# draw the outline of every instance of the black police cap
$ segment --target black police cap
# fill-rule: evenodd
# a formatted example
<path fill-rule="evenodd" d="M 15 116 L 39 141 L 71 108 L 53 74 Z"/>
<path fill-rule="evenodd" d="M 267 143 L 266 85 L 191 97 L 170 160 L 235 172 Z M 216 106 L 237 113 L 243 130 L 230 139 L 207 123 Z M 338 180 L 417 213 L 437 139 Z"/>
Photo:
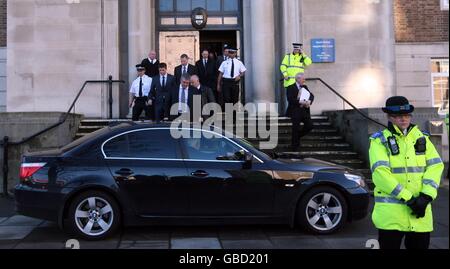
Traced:
<path fill-rule="evenodd" d="M 397 115 L 408 114 L 412 113 L 415 109 L 415 107 L 409 103 L 409 101 L 406 97 L 400 96 L 395 96 L 390 98 L 386 101 L 386 105 L 387 106 L 382 109 L 385 113 L 393 115 Z"/>

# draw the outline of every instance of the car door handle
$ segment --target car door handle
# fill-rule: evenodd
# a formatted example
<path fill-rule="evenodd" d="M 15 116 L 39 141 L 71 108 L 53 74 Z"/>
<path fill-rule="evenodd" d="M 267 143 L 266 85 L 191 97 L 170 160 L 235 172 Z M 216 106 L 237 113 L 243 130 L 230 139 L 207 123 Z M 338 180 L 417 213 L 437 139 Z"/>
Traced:
<path fill-rule="evenodd" d="M 129 176 L 134 174 L 134 173 L 131 169 L 127 169 L 123 168 L 115 172 L 117 175 L 124 176 Z"/>
<path fill-rule="evenodd" d="M 203 178 L 209 176 L 209 173 L 208 173 L 204 171 L 194 171 L 196 172 L 192 172 L 191 175 L 197 177 Z"/>

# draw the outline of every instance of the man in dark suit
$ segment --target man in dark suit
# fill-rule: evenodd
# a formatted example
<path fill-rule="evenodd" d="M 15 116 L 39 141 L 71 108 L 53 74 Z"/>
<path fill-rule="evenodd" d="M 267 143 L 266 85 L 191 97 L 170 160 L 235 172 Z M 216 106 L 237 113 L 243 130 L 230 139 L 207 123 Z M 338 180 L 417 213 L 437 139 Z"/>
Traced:
<path fill-rule="evenodd" d="M 159 75 L 153 77 L 150 95 L 153 101 L 153 105 L 155 112 L 155 121 L 159 123 L 164 117 L 165 113 L 165 101 L 169 93 L 172 89 L 176 88 L 175 80 L 174 76 L 167 73 L 167 63 L 159 63 Z"/>
<path fill-rule="evenodd" d="M 158 75 L 159 71 L 159 60 L 156 59 L 156 52 L 152 50 L 152 51 L 149 52 L 148 58 L 144 59 L 141 64 L 142 65 L 146 68 L 146 75 L 150 77 L 151 78 Z"/>
<path fill-rule="evenodd" d="M 180 83 L 178 86 L 171 89 L 166 99 L 165 120 L 173 121 L 184 114 L 190 114 L 189 120 L 193 123 L 193 118 L 194 96 L 199 95 L 199 91 L 194 87 L 190 86 L 190 82 L 191 76 L 188 74 L 183 74 L 180 79 Z M 175 105 L 178 109 L 178 113 L 172 114 L 170 109 Z"/>
<path fill-rule="evenodd" d="M 286 115 L 292 119 L 292 146 L 291 151 L 296 152 L 300 145 L 300 138 L 308 134 L 313 128 L 311 117 L 310 108 L 314 100 L 314 95 L 310 92 L 308 88 L 305 84 L 305 79 L 304 74 L 300 73 L 296 75 L 296 83 L 292 85 L 287 88 L 288 107 Z M 301 130 L 301 125 L 302 121 L 305 124 Z"/>
<path fill-rule="evenodd" d="M 174 71 L 175 79 L 176 79 L 176 83 L 178 86 L 181 82 L 180 80 L 182 75 L 185 74 L 189 74 L 190 76 L 194 75 L 198 75 L 198 73 L 197 68 L 193 65 L 189 64 L 189 59 L 188 55 L 184 54 L 180 56 L 180 59 L 181 65 L 177 66 Z"/>
<path fill-rule="evenodd" d="M 198 76 L 201 84 L 208 87 L 212 89 L 215 89 L 217 82 L 217 78 L 216 63 L 211 59 L 210 58 L 209 52 L 206 48 L 202 52 L 202 59 L 196 62 L 196 67 L 198 72 Z"/>
<path fill-rule="evenodd" d="M 218 70 L 223 62 L 227 60 L 228 60 L 229 56 L 228 44 L 225 44 L 224 47 L 223 51 L 223 55 L 219 56 L 216 63 L 216 70 L 218 76 Z"/>
<path fill-rule="evenodd" d="M 202 84 L 201 83 L 199 78 L 196 74 L 191 77 L 191 85 L 197 89 L 199 94 L 201 95 L 201 110 L 203 114 L 203 108 L 208 104 L 212 103 L 216 103 L 216 100 L 212 89 Z M 202 113 L 202 118 L 204 122 L 207 119 L 212 116 L 212 114 L 208 115 L 203 115 Z"/>

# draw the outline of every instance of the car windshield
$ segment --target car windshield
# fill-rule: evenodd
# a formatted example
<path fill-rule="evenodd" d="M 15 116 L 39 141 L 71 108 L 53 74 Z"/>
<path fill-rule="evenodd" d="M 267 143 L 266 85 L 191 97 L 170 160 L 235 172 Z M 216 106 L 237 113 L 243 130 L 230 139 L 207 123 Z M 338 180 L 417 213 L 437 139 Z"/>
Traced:
<path fill-rule="evenodd" d="M 237 137 L 236 140 L 238 140 L 240 143 L 248 148 L 252 148 L 251 149 L 258 152 L 258 154 L 262 155 L 266 158 L 269 159 L 273 159 L 269 155 L 259 149 L 258 148 L 257 146 L 247 140 L 243 138 Z"/>

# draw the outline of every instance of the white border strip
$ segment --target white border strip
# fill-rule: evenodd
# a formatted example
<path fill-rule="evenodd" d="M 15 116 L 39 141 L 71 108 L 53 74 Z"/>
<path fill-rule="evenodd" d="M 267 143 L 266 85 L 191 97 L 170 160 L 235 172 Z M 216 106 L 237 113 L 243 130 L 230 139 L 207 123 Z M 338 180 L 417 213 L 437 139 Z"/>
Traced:
<path fill-rule="evenodd" d="M 104 142 L 103 142 L 101 146 L 101 150 L 103 155 L 106 160 L 138 160 L 161 161 L 181 161 L 204 162 L 215 162 L 238 163 L 242 163 L 239 161 L 231 161 L 209 160 L 205 160 L 183 159 L 168 159 L 160 158 L 162 159 L 156 158 L 138 158 L 116 157 L 107 157 L 104 151 L 105 144 L 114 139 L 121 136 L 132 133 L 144 131 L 161 130 L 171 130 L 175 128 L 143 128 L 145 129 L 140 129 L 124 132 L 115 136 L 110 138 Z M 234 141 L 223 135 L 216 132 L 205 130 L 200 129 L 182 128 L 176 128 L 178 130 L 198 131 L 202 132 L 206 132 L 221 137 L 219 138 L 224 138 L 232 143 L 246 152 L 250 152 L 244 148 L 240 145 Z M 254 155 L 254 158 L 258 160 L 260 163 L 264 163 L 259 157 Z"/>

